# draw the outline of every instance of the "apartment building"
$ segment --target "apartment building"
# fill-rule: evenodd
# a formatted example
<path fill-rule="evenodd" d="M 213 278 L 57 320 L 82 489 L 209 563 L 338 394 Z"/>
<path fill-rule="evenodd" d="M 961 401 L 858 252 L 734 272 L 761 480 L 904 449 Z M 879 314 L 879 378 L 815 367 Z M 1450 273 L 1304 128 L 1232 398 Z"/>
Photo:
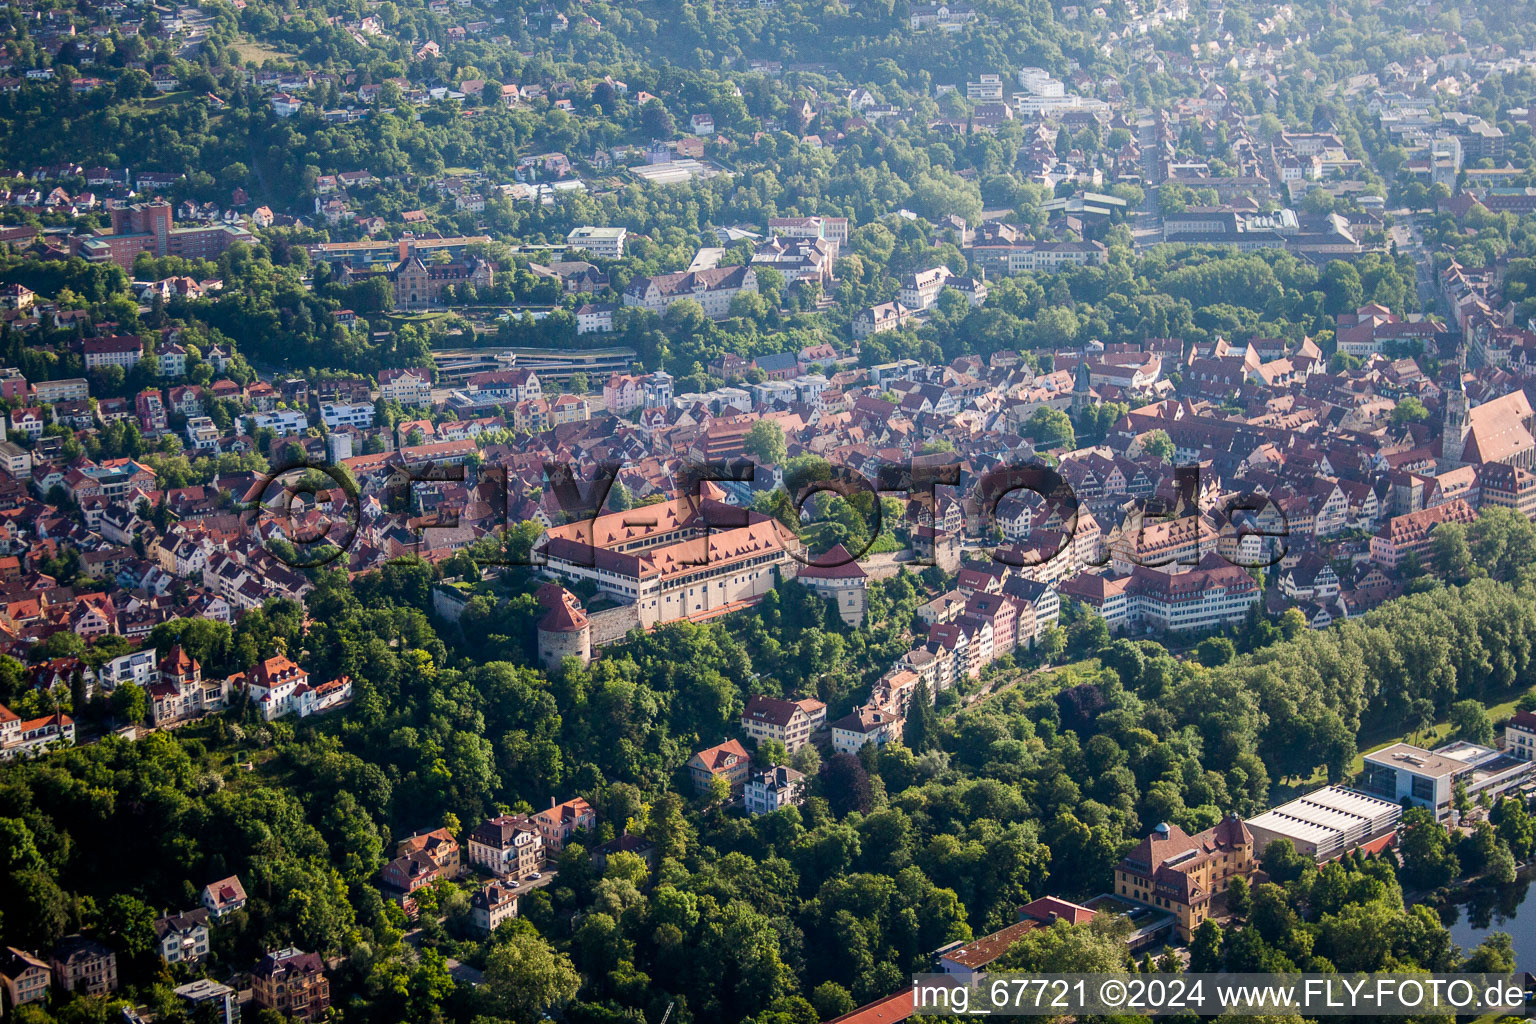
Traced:
<path fill-rule="evenodd" d="M 471 920 L 477 931 L 487 936 L 506 921 L 516 917 L 518 910 L 518 898 L 514 889 L 497 882 L 493 882 L 475 892 L 470 898 Z"/>
<path fill-rule="evenodd" d="M 253 999 L 258 1007 L 275 1011 L 288 1017 L 313 1022 L 325 1016 L 330 1006 L 330 988 L 322 960 L 318 955 L 290 947 L 269 953 L 258 962 L 251 975 Z"/>
<path fill-rule="evenodd" d="M 908 323 L 918 311 L 899 301 L 893 301 L 872 306 L 860 311 L 853 319 L 852 330 L 855 337 L 862 339 L 881 332 L 898 329 Z"/>
<path fill-rule="evenodd" d="M 359 403 L 322 403 L 320 409 L 322 420 L 327 428 L 334 430 L 346 427 L 354 427 L 360 429 L 368 429 L 373 426 L 375 418 L 375 406 L 367 401 Z"/>
<path fill-rule="evenodd" d="M 77 935 L 63 939 L 50 956 L 50 964 L 57 983 L 64 992 L 100 996 L 108 995 L 118 989 L 118 974 L 116 954 L 108 947 L 92 939 Z"/>
<path fill-rule="evenodd" d="M 571 230 L 567 235 L 566 242 L 568 247 L 575 250 L 586 250 L 593 258 L 613 260 L 623 258 L 628 231 L 625 227 L 580 226 Z"/>
<path fill-rule="evenodd" d="M 750 766 L 750 757 L 739 741 L 733 739 L 698 752 L 689 759 L 687 767 L 696 793 L 706 794 L 714 777 L 726 778 L 733 792 L 739 791 L 745 783 Z"/>
<path fill-rule="evenodd" d="M 698 302 L 707 317 L 718 320 L 728 315 L 732 300 L 740 293 L 755 294 L 758 289 L 755 271 L 749 266 L 725 266 L 662 275 L 636 277 L 625 290 L 623 300 L 624 306 L 641 308 L 661 314 L 675 301 L 690 299 Z"/>
<path fill-rule="evenodd" d="M 52 969 L 48 962 L 32 954 L 14 947 L 7 947 L 0 955 L 0 985 L 4 988 L 8 1007 L 12 1009 L 29 1003 L 44 1001 L 48 998 L 52 980 Z"/>
<path fill-rule="evenodd" d="M 433 830 L 414 834 L 397 843 L 396 857 L 404 856 L 418 852 L 425 853 L 436 865 L 442 877 L 455 881 L 463 874 L 462 853 L 460 845 L 446 827 Z"/>
<path fill-rule="evenodd" d="M 521 878 L 540 871 L 544 863 L 545 848 L 543 833 L 535 822 L 526 816 L 504 814 L 484 820 L 471 834 L 468 845 L 470 863 L 500 876 L 514 879 Z"/>
<path fill-rule="evenodd" d="M 925 310 L 933 306 L 942 290 L 954 276 L 947 266 L 939 266 L 903 276 L 900 286 L 899 300 L 902 305 L 912 310 Z"/>
<path fill-rule="evenodd" d="M 831 724 L 833 752 L 855 754 L 864 746 L 871 743 L 881 746 L 902 738 L 905 722 L 904 717 L 894 710 L 870 705 L 858 708 L 848 715 Z"/>
<path fill-rule="evenodd" d="M 1458 498 L 1448 503 L 1393 517 L 1384 524 L 1370 542 L 1371 560 L 1387 571 L 1396 570 L 1411 557 L 1422 560 L 1429 551 L 1433 529 L 1445 522 L 1470 523 L 1477 518 L 1476 512 L 1465 500 Z"/>
<path fill-rule="evenodd" d="M 803 800 L 805 777 L 803 773 L 784 766 L 775 766 L 750 774 L 743 790 L 743 806 L 749 816 L 770 813 L 789 806 L 798 806 Z"/>
<path fill-rule="evenodd" d="M 826 704 L 814 699 L 788 700 L 753 694 L 748 701 L 741 719 L 743 729 L 751 739 L 758 743 L 770 740 L 779 742 L 791 753 L 808 743 L 813 732 L 825 724 Z"/>
<path fill-rule="evenodd" d="M 532 816 L 543 837 L 546 854 L 558 854 L 577 831 L 593 832 L 597 824 L 596 812 L 585 799 L 579 797 L 557 804 L 551 797 L 551 807 Z"/>

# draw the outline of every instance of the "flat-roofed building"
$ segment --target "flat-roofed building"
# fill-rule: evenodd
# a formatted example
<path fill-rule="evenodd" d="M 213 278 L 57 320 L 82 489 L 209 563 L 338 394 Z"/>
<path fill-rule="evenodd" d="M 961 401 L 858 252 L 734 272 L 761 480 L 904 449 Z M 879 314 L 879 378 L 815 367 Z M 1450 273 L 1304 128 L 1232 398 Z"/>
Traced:
<path fill-rule="evenodd" d="M 1402 808 L 1400 804 L 1340 787 L 1328 786 L 1271 809 L 1245 822 L 1254 838 L 1254 848 L 1260 856 L 1272 841 L 1282 839 L 1289 840 L 1298 852 L 1320 862 L 1332 859 L 1391 832 L 1401 818 Z"/>
<path fill-rule="evenodd" d="M 203 978 L 174 988 L 175 994 L 181 998 L 193 1019 L 211 1020 L 215 1024 L 239 1024 L 241 1017 L 237 990 L 207 978 Z M 213 1007 L 211 1011 L 200 1009 L 205 1005 Z"/>
<path fill-rule="evenodd" d="M 1514 754 L 1471 743 L 1456 742 L 1431 751 L 1405 743 L 1397 743 L 1364 756 L 1364 769 L 1355 788 L 1367 794 L 1396 802 L 1408 800 L 1411 804 L 1433 810 L 1438 821 L 1450 819 L 1456 785 L 1461 784 L 1472 799 L 1485 792 L 1491 798 L 1525 782 L 1536 772 L 1536 761 L 1524 760 Z"/>
<path fill-rule="evenodd" d="M 1433 810 L 1439 819 L 1447 818 L 1450 812 L 1455 781 L 1469 769 L 1463 762 L 1440 756 L 1428 750 L 1407 743 L 1397 743 L 1364 756 L 1364 769 L 1358 784 L 1363 791 L 1390 801 L 1400 802 L 1406 799 L 1413 804 Z"/>
<path fill-rule="evenodd" d="M 605 259 L 618 259 L 623 257 L 628 230 L 623 227 L 589 226 L 581 226 L 571 230 L 567 236 L 567 244 L 570 248 L 589 252 L 593 257 Z"/>

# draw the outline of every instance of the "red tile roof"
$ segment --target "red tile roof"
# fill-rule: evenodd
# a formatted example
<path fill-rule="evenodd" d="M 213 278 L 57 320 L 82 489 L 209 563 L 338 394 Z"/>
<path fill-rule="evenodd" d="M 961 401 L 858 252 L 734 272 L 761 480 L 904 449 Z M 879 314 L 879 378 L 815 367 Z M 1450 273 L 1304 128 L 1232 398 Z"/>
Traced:
<path fill-rule="evenodd" d="M 910 1019 L 916 1015 L 915 998 L 911 989 L 906 989 L 826 1022 L 826 1024 L 892 1024 Z"/>
<path fill-rule="evenodd" d="M 802 567 L 798 574 L 800 578 L 815 579 L 862 579 L 868 576 L 847 549 L 840 542 L 815 559 L 812 564 Z"/>

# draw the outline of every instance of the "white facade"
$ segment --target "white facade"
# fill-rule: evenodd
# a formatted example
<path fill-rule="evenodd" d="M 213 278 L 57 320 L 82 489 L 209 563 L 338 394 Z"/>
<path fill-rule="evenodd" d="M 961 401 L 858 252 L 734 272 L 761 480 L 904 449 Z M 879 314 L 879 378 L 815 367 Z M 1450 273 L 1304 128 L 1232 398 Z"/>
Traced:
<path fill-rule="evenodd" d="M 588 225 L 575 228 L 567 236 L 566 243 L 571 249 L 585 250 L 595 258 L 608 259 L 619 259 L 623 257 L 628 231 L 623 227 L 601 227 Z"/>
<path fill-rule="evenodd" d="M 1281 839 L 1289 840 L 1297 851 L 1318 861 L 1329 860 L 1389 831 L 1402 818 L 1401 804 L 1338 787 L 1329 786 L 1297 798 L 1245 822 L 1253 836 L 1255 854 L 1261 856 L 1271 842 Z"/>
<path fill-rule="evenodd" d="M 216 447 L 220 435 L 212 419 L 206 416 L 195 416 L 188 419 L 185 428 L 186 437 L 192 447 L 198 449 L 210 449 Z"/>
<path fill-rule="evenodd" d="M 430 403 L 431 377 L 423 371 L 404 370 L 381 381 L 380 392 L 383 399 L 397 401 L 406 406 L 424 405 Z"/>
<path fill-rule="evenodd" d="M 924 310 L 934 305 L 942 289 L 953 275 L 947 267 L 940 266 L 908 275 L 902 280 L 899 300 L 902 305 L 913 310 Z"/>
<path fill-rule="evenodd" d="M 783 766 L 776 766 L 750 776 L 744 788 L 743 795 L 744 807 L 748 814 L 756 815 L 774 812 L 785 807 L 796 806 L 803 801 L 804 774 Z"/>
<path fill-rule="evenodd" d="M 577 309 L 577 334 L 602 333 L 611 332 L 614 328 L 613 320 L 615 308 L 612 304 L 587 304 Z"/>
<path fill-rule="evenodd" d="M 304 433 L 309 425 L 307 417 L 303 412 L 295 410 L 276 410 L 271 412 L 258 414 L 253 417 L 256 429 L 270 429 L 281 435 Z"/>
<path fill-rule="evenodd" d="M 1017 76 L 1020 86 L 1033 96 L 1048 97 L 1062 97 L 1064 93 L 1064 83 L 1054 78 L 1044 69 L 1037 67 L 1025 67 L 1018 71 Z"/>
<path fill-rule="evenodd" d="M 335 429 L 345 426 L 352 426 L 361 429 L 367 429 L 373 426 L 375 415 L 375 406 L 370 403 L 323 403 L 321 407 L 322 420 L 328 428 Z"/>
<path fill-rule="evenodd" d="M 103 689 L 110 692 L 124 683 L 131 682 L 145 688 L 160 680 L 157 652 L 148 648 L 110 660 L 103 666 L 98 676 Z"/>

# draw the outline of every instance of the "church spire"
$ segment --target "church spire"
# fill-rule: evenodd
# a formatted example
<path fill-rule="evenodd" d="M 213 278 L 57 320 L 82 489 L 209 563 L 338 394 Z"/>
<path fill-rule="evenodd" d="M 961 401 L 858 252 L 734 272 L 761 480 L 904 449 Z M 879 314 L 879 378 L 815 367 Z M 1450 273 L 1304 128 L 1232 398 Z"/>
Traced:
<path fill-rule="evenodd" d="M 1079 411 L 1086 408 L 1091 402 L 1091 374 L 1087 365 L 1086 354 L 1080 359 L 1075 370 L 1074 385 L 1072 395 L 1072 410 Z"/>
<path fill-rule="evenodd" d="M 1458 345 L 1456 367 L 1451 385 L 1444 398 L 1442 444 L 1442 459 L 1454 466 L 1461 466 L 1467 435 L 1470 429 L 1469 412 L 1469 402 L 1464 383 L 1465 365 L 1465 349 Z"/>

